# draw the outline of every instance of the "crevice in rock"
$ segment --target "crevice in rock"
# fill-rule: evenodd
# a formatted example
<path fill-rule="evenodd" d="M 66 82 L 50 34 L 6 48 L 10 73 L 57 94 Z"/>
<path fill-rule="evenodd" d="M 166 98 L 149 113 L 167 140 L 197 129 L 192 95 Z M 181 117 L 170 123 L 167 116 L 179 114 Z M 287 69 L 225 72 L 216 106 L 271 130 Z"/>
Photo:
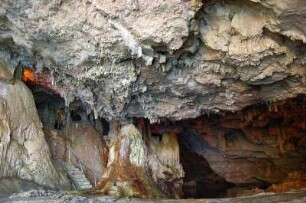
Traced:
<path fill-rule="evenodd" d="M 305 174 L 305 151 L 303 146 L 305 145 L 305 127 L 306 117 L 304 116 L 305 106 L 305 95 L 300 95 L 298 97 L 268 104 L 258 104 L 250 106 L 240 111 L 229 113 L 219 114 L 215 114 L 208 116 L 202 116 L 195 119 L 173 122 L 164 122 L 153 125 L 153 135 L 160 139 L 161 134 L 167 132 L 175 132 L 179 137 L 181 160 L 185 174 L 183 187 L 186 197 L 232 197 L 248 195 L 258 193 L 265 191 L 278 190 L 284 191 L 284 188 L 294 187 L 301 188 L 304 182 L 302 174 Z M 297 177 L 301 177 L 301 181 L 297 181 Z"/>
<path fill-rule="evenodd" d="M 210 168 L 209 164 L 205 158 L 193 152 L 188 147 L 184 141 L 180 141 L 180 156 L 184 171 L 185 171 L 184 184 L 183 183 L 184 198 L 217 198 L 228 197 L 227 190 L 231 188 L 235 187 L 235 184 L 228 182 L 222 177 L 217 174 Z"/>

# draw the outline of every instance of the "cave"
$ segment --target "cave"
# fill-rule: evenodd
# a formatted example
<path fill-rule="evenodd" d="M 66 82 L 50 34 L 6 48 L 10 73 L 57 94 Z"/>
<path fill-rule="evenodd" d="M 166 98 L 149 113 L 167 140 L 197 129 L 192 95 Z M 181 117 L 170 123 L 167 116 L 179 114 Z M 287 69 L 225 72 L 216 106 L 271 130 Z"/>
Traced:
<path fill-rule="evenodd" d="M 47 1 L 27 0 L 10 0 L 0 2 L 0 202 L 141 202 L 240 202 L 306 202 L 306 6 L 305 0 L 226 0 L 169 0 L 165 1 L 125 0 L 85 0 L 73 1 L 51 0 Z"/>
<path fill-rule="evenodd" d="M 61 130 L 64 128 L 63 118 L 60 118 L 64 115 L 65 107 L 65 101 L 60 95 L 53 91 L 41 85 L 34 84 L 28 82 L 27 85 L 29 87 L 33 94 L 35 103 L 39 117 L 42 123 L 45 128 L 50 128 L 54 129 Z"/>
<path fill-rule="evenodd" d="M 305 131 L 306 117 L 305 94 L 286 100 L 252 105 L 235 112 L 221 112 L 178 121 L 165 119 L 157 123 L 151 123 L 149 119 L 132 117 L 126 123 L 116 122 L 109 122 L 103 117 L 96 118 L 94 111 L 88 111 L 86 105 L 80 100 L 76 99 L 67 106 L 63 97 L 43 83 L 39 83 L 23 79 L 26 84 L 33 94 L 36 108 L 44 131 L 46 140 L 50 148 L 53 161 L 59 167 L 68 161 L 69 167 L 73 165 L 85 175 L 89 183 L 95 189 L 86 191 L 89 195 L 112 195 L 121 190 L 120 194 L 145 198 L 161 198 L 168 197 L 184 199 L 216 199 L 241 197 L 268 192 L 282 192 L 294 189 L 301 189 L 305 187 L 306 173 L 305 163 L 306 159 L 306 144 Z M 67 176 L 71 184 L 72 178 L 67 172 Z M 75 190 L 79 187 L 74 185 Z M 130 149 L 126 148 L 130 144 Z M 93 163 L 93 153 L 95 157 Z"/>
<path fill-rule="evenodd" d="M 306 117 L 304 113 L 306 109 L 305 103 L 306 98 L 303 94 L 294 98 L 278 102 L 256 104 L 235 112 L 222 112 L 179 121 L 174 121 L 166 119 L 158 123 L 151 124 L 148 119 L 131 117 L 132 125 L 136 127 L 133 131 L 137 131 L 142 138 L 146 146 L 144 150 L 158 158 L 152 162 L 159 162 L 157 169 L 151 166 L 150 173 L 155 173 L 153 180 L 157 183 L 149 186 L 152 190 L 156 190 L 156 185 L 164 191 L 152 197 L 167 195 L 183 199 L 205 199 L 241 197 L 266 192 L 280 192 L 295 188 L 299 189 L 305 187 L 305 170 L 306 152 L 305 131 Z M 60 95 L 41 84 L 35 84 L 31 82 L 26 82 L 27 86 L 31 89 L 39 116 L 45 130 L 46 135 L 50 136 L 52 129 L 61 137 L 56 139 L 64 144 L 77 147 L 66 143 L 75 139 L 68 136 L 86 136 L 82 140 L 82 146 L 92 136 L 86 132 L 92 130 L 97 134 L 96 138 L 102 138 L 100 155 L 101 169 L 106 170 L 114 158 L 110 158 L 112 152 L 112 146 L 116 146 L 120 143 L 113 145 L 109 142 L 125 124 L 119 122 L 111 123 L 102 117 L 94 118 L 94 112 L 86 112 L 86 106 L 78 99 L 65 106 L 65 101 Z M 126 183 L 119 183 L 118 178 L 112 181 L 113 176 L 101 178 L 92 174 L 89 169 L 85 173 L 89 180 L 99 188 L 107 187 L 109 180 L 116 187 Z M 70 157 L 54 145 L 53 140 L 47 137 L 54 160 L 71 159 L 72 163 L 78 165 L 79 160 Z M 119 178 L 130 165 L 120 164 L 115 166 L 117 170 L 122 167 L 119 171 L 112 169 L 110 173 Z M 91 152 L 82 150 L 81 145 L 77 152 L 89 157 Z M 102 192 L 108 194 L 113 194 L 111 187 Z M 144 183 L 136 182 L 140 188 L 147 187 Z M 135 175 L 129 173 L 128 178 L 135 179 Z M 136 176 L 144 176 L 140 170 Z M 128 190 L 123 193 L 133 193 Z M 139 148 L 136 143 L 134 147 Z M 132 168 L 128 170 L 139 170 Z M 88 157 L 87 162 L 92 158 Z"/>
<path fill-rule="evenodd" d="M 229 112 L 222 114 L 216 114 L 175 122 L 167 121 L 151 126 L 152 136 L 161 142 L 163 138 L 163 133 L 167 133 L 171 132 L 177 135 L 180 149 L 180 161 L 185 174 L 183 180 L 183 198 L 225 198 L 243 196 L 259 193 L 265 191 L 284 191 L 292 187 L 304 187 L 305 159 L 305 122 L 306 118 L 303 112 L 305 112 L 305 96 L 301 95 L 293 99 L 269 104 L 258 104 L 233 113 Z"/>
<path fill-rule="evenodd" d="M 210 168 L 209 164 L 205 158 L 200 155 L 196 153 L 191 151 L 190 146 L 188 147 L 184 141 L 179 140 L 180 144 L 180 152 L 181 162 L 183 166 L 185 173 L 183 188 L 184 195 L 183 198 L 193 198 L 197 199 L 208 198 L 221 198 L 230 197 L 231 194 L 226 193 L 228 190 L 235 187 L 235 184 L 228 182 L 222 177 L 217 174 Z"/>

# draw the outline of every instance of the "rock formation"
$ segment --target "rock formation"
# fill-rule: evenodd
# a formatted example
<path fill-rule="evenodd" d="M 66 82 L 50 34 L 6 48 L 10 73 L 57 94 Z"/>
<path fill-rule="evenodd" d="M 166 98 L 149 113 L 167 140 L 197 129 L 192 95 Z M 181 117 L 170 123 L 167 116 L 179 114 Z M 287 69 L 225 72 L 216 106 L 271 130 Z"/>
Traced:
<path fill-rule="evenodd" d="M 219 183 L 226 189 L 231 186 L 250 186 L 262 189 L 281 190 L 289 185 L 304 186 L 295 180 L 305 175 L 305 119 L 306 68 L 306 2 L 302 0 L 234 0 L 91 0 L 66 1 L 61 0 L 1 0 L 0 6 L 0 177 L 15 176 L 44 185 L 54 186 L 59 177 L 51 162 L 49 153 L 30 92 L 20 80 L 21 79 L 30 87 L 34 95 L 40 118 L 46 130 L 66 138 L 64 142 L 75 148 L 82 159 L 102 176 L 102 180 L 95 189 L 99 194 L 112 194 L 143 197 L 182 197 L 183 180 L 187 180 L 191 186 L 210 182 Z M 85 146 L 102 146 L 102 150 L 93 150 L 98 164 L 91 164 Z M 196 160 L 207 174 L 199 172 L 191 175 Z M 71 120 L 86 120 L 86 128 L 79 129 Z M 108 134 L 109 146 L 97 133 Z M 84 130 L 88 131 L 88 137 L 80 137 Z M 75 113 L 78 108 L 82 108 L 82 114 Z M 189 155 L 194 159 L 186 160 Z"/>
<path fill-rule="evenodd" d="M 264 189 L 274 184 L 284 182 L 282 185 L 271 188 L 283 188 L 278 191 L 288 190 L 289 186 L 300 188 L 305 186 L 305 160 L 306 156 L 305 145 L 305 136 L 306 118 L 304 114 L 306 110 L 305 101 L 305 97 L 299 97 L 286 101 L 278 102 L 268 105 L 263 104 L 247 108 L 242 111 L 232 113 L 228 113 L 222 116 L 218 115 L 206 116 L 167 125 L 167 129 L 178 132 L 180 143 L 184 150 L 180 153 L 187 153 L 184 151 L 189 151 L 204 157 L 210 167 L 199 164 L 202 168 L 198 170 L 205 170 L 211 174 L 208 169 L 212 170 L 219 176 L 205 178 L 206 173 L 199 176 L 203 178 L 212 182 L 218 182 L 222 176 L 228 182 L 233 183 L 239 186 L 250 185 Z M 189 168 L 193 160 L 189 159 L 182 162 L 185 169 L 192 172 L 193 168 Z M 187 178 L 194 177 L 188 180 L 201 181 L 195 175 L 186 173 Z M 164 130 L 165 126 L 160 126 L 155 127 L 155 131 Z M 199 159 L 195 159 L 193 163 L 199 162 Z M 190 162 L 186 166 L 185 162 Z"/>
<path fill-rule="evenodd" d="M 180 163 L 179 154 L 179 148 L 177 138 L 175 134 L 165 134 L 162 140 L 153 141 L 151 136 L 146 134 L 142 135 L 138 129 L 133 124 L 122 126 L 120 130 L 112 140 L 107 168 L 99 184 L 94 190 L 95 193 L 116 195 L 123 196 L 131 196 L 145 198 L 154 198 L 167 197 L 178 198 L 182 196 L 182 177 L 184 177 L 184 172 Z"/>
<path fill-rule="evenodd" d="M 162 192 L 158 188 L 154 182 L 147 169 L 147 161 L 148 151 L 146 146 L 139 131 L 132 125 L 126 125 L 121 128 L 120 132 L 114 140 L 110 150 L 109 156 L 108 167 L 95 191 L 97 191 L 101 194 L 108 194 L 120 196 L 131 196 L 145 198 L 158 198 L 162 196 Z"/>
<path fill-rule="evenodd" d="M 0 68 L 1 77 L 0 82 L 0 167 L 0 178 L 4 178 L 17 177 L 24 180 L 31 181 L 37 184 L 53 188 L 65 188 L 69 187 L 67 180 L 58 173 L 51 162 L 49 149 L 44 137 L 42 126 L 37 113 L 31 91 L 20 81 L 7 83 L 11 80 L 13 76 L 2 61 L 1 63 Z"/>
<path fill-rule="evenodd" d="M 102 1 L 96 0 L 69 1 L 55 0 L 45 1 L 27 0 L 21 2 L 17 0 L 5 0 L 0 3 L 1 29 L 0 41 L 1 47 L 1 56 L 15 66 L 20 62 L 24 66 L 32 67 L 49 74 L 53 81 L 54 88 L 66 99 L 67 104 L 76 97 L 87 103 L 88 108 L 94 110 L 97 114 L 110 120 L 123 119 L 134 117 L 145 117 L 155 122 L 161 118 L 180 119 L 196 117 L 204 113 L 224 111 L 235 111 L 252 104 L 264 101 L 271 101 L 294 97 L 305 92 L 305 45 L 306 41 L 305 28 L 305 2 L 301 0 L 291 1 L 287 0 L 245 1 L 179 1 L 111 0 Z"/>
<path fill-rule="evenodd" d="M 62 131 L 58 131 L 49 129 L 45 129 L 45 133 L 48 137 L 47 141 L 50 146 L 52 157 L 54 160 L 71 162 L 79 168 L 80 168 L 80 161 L 82 164 L 83 170 L 87 177 L 93 185 L 97 184 L 101 178 L 103 174 L 106 163 L 102 158 L 103 150 L 106 146 L 103 145 L 100 135 L 92 126 L 87 124 L 83 122 L 84 123 L 73 123 L 66 129 Z"/>

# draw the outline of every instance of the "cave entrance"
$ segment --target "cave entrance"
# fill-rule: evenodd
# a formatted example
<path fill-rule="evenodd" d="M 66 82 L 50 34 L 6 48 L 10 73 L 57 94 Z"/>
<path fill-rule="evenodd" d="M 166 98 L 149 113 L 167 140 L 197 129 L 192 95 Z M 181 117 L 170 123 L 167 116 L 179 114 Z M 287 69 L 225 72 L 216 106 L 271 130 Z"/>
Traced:
<path fill-rule="evenodd" d="M 236 186 L 232 183 L 228 182 L 222 177 L 215 173 L 211 168 L 207 160 L 202 156 L 196 153 L 192 152 L 183 140 L 179 138 L 180 150 L 180 160 L 182 164 L 185 173 L 184 184 L 183 183 L 184 198 L 223 198 L 228 197 L 227 190 L 234 187 Z"/>
<path fill-rule="evenodd" d="M 28 83 L 26 83 L 33 93 L 34 99 L 39 116 L 42 123 L 45 128 L 60 130 L 64 129 L 66 124 L 66 120 L 65 103 L 64 99 L 58 94 L 57 93 L 46 88 L 40 85 L 36 85 Z"/>
<path fill-rule="evenodd" d="M 22 68 L 22 74 L 21 79 L 28 87 L 32 92 L 34 99 L 35 103 L 39 116 L 44 128 L 54 129 L 61 130 L 65 127 L 66 123 L 65 101 L 60 95 L 60 94 L 51 88 L 52 84 L 50 77 L 46 74 L 31 68 Z"/>

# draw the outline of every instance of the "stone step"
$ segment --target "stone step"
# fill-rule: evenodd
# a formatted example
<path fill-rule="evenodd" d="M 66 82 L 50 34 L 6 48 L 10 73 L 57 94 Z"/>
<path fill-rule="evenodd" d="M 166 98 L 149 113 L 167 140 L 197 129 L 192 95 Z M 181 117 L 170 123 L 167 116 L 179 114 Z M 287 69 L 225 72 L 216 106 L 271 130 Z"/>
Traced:
<path fill-rule="evenodd" d="M 68 172 L 68 174 L 73 176 L 76 177 L 81 177 L 79 178 L 83 177 L 86 178 L 86 176 L 84 174 L 80 173 L 79 174 L 71 173 Z"/>
<path fill-rule="evenodd" d="M 75 167 L 70 167 L 64 166 L 65 169 L 70 170 L 74 170 L 79 171 L 81 170 Z"/>
<path fill-rule="evenodd" d="M 91 185 L 87 184 L 82 184 L 74 183 L 74 184 L 77 188 L 84 187 L 93 187 Z"/>
<path fill-rule="evenodd" d="M 91 183 L 90 182 L 80 181 L 74 181 L 74 183 L 76 183 L 80 185 L 85 184 L 83 185 L 87 184 L 85 185 L 91 185 Z"/>
<path fill-rule="evenodd" d="M 75 187 L 78 189 L 89 189 L 93 187 L 90 185 L 81 185 L 75 184 Z"/>
<path fill-rule="evenodd" d="M 70 176 L 75 178 L 73 179 L 78 179 L 85 178 L 87 180 L 86 176 L 84 174 L 80 175 L 71 174 L 67 174 Z"/>
<path fill-rule="evenodd" d="M 89 184 L 91 183 L 87 180 L 83 179 L 84 180 L 75 179 L 74 182 L 82 184 L 84 183 L 85 184 Z"/>
<path fill-rule="evenodd" d="M 80 187 L 79 190 L 84 190 L 91 189 L 93 187 Z"/>
<path fill-rule="evenodd" d="M 67 170 L 68 173 L 77 175 L 80 174 L 85 174 L 81 171 L 73 171 Z"/>
<path fill-rule="evenodd" d="M 77 169 L 67 169 L 65 170 L 73 173 L 79 173 L 77 172 L 82 173 L 83 173 L 81 170 Z"/>
<path fill-rule="evenodd" d="M 78 174 L 72 173 L 68 173 L 69 176 L 78 177 L 85 177 L 83 176 L 87 177 L 83 174 Z"/>
<path fill-rule="evenodd" d="M 86 179 L 75 179 L 75 182 L 82 183 L 86 184 L 85 183 L 91 184 L 90 183 L 87 179 Z"/>
<path fill-rule="evenodd" d="M 81 187 L 93 187 L 89 184 L 81 184 L 75 183 L 76 186 Z"/>
<path fill-rule="evenodd" d="M 78 168 L 72 163 L 68 163 L 66 162 L 62 164 L 64 167 L 74 168 Z"/>
<path fill-rule="evenodd" d="M 82 174 L 82 171 L 81 170 L 76 168 L 77 169 L 68 169 L 66 168 L 67 171 L 74 172 L 81 172 Z"/>
<path fill-rule="evenodd" d="M 70 163 L 65 162 L 61 162 L 61 163 L 63 167 L 66 171 L 69 177 L 73 184 L 76 188 L 81 190 L 88 189 L 92 188 L 92 185 L 86 177 L 84 173 L 81 170 Z"/>
<path fill-rule="evenodd" d="M 69 163 L 63 163 L 61 164 L 65 167 L 73 167 L 75 166 Z"/>

